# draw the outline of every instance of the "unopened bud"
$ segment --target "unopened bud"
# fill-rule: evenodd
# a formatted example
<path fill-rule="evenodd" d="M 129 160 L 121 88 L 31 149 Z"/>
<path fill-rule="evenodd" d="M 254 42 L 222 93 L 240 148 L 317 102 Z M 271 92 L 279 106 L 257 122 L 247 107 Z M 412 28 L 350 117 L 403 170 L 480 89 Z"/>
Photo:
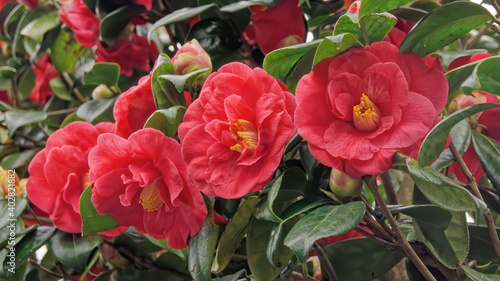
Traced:
<path fill-rule="evenodd" d="M 93 90 L 92 95 L 93 99 L 99 99 L 110 98 L 114 96 L 115 94 L 109 87 L 103 84 L 102 84 L 98 86 Z"/>
<path fill-rule="evenodd" d="M 340 200 L 343 201 L 348 201 L 352 198 L 357 196 L 362 192 L 363 182 L 362 178 L 353 177 L 339 170 L 333 168 L 331 172 L 329 184 L 331 192 Z"/>
<path fill-rule="evenodd" d="M 207 68 L 212 69 L 212 63 L 209 55 L 203 48 L 195 38 L 189 42 L 185 43 L 177 52 L 172 59 L 175 74 L 182 75 L 193 72 L 200 69 Z M 211 71 L 203 74 L 198 77 L 197 83 L 200 87 L 206 79 Z"/>
<path fill-rule="evenodd" d="M 104 258 L 112 265 L 119 268 L 124 268 L 130 264 L 130 261 L 125 258 L 120 254 L 118 250 L 111 246 L 106 244 L 102 244 L 101 247 L 101 251 Z"/>

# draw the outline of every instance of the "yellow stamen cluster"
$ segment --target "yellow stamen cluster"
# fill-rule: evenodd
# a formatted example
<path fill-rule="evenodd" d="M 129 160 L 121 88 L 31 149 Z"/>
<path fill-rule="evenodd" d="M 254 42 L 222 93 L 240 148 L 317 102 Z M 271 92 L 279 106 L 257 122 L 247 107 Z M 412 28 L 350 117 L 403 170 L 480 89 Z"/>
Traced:
<path fill-rule="evenodd" d="M 376 105 L 373 103 L 365 93 L 363 93 L 360 99 L 360 104 L 353 107 L 353 119 L 355 127 L 360 130 L 365 131 L 373 131 L 377 129 L 380 122 L 380 112 Z"/>
<path fill-rule="evenodd" d="M 140 197 L 139 203 L 143 206 L 144 210 L 148 212 L 153 212 L 159 210 L 163 202 L 161 199 L 157 189 L 154 183 L 147 185 L 142 191 Z"/>
<path fill-rule="evenodd" d="M 242 152 L 245 147 L 253 152 L 258 143 L 258 138 L 256 130 L 252 122 L 243 119 L 239 119 L 235 122 L 230 122 L 230 131 L 236 138 L 237 143 L 229 148 L 235 151 Z"/>

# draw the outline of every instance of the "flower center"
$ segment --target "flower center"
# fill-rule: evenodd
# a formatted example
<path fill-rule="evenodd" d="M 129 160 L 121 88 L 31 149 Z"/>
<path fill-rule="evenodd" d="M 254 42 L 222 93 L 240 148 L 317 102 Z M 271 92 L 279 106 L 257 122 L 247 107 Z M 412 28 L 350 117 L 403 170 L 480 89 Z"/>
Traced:
<path fill-rule="evenodd" d="M 235 122 L 229 121 L 230 125 L 229 131 L 235 136 L 237 143 L 229 148 L 235 151 L 242 152 L 245 147 L 253 152 L 258 143 L 258 138 L 256 130 L 252 122 L 243 119 L 239 119 Z"/>
<path fill-rule="evenodd" d="M 147 185 L 142 191 L 140 197 L 139 203 L 143 206 L 144 210 L 148 212 L 153 212 L 159 210 L 159 209 L 163 203 L 158 192 L 156 187 L 154 183 Z"/>
<path fill-rule="evenodd" d="M 380 122 L 380 112 L 376 105 L 373 103 L 365 93 L 363 93 L 360 99 L 360 104 L 353 107 L 353 118 L 354 124 L 356 128 L 362 131 L 372 131 L 376 130 Z"/>

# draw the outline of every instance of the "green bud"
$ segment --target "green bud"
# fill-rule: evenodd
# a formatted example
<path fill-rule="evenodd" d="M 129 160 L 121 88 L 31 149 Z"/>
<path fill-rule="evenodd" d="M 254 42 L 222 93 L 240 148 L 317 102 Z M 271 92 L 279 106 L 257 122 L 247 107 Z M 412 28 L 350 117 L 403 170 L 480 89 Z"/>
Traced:
<path fill-rule="evenodd" d="M 357 197 L 362 192 L 363 182 L 362 178 L 353 177 L 339 170 L 332 168 L 329 183 L 330 189 L 333 194 L 340 200 L 344 202 L 349 201 L 354 197 Z"/>

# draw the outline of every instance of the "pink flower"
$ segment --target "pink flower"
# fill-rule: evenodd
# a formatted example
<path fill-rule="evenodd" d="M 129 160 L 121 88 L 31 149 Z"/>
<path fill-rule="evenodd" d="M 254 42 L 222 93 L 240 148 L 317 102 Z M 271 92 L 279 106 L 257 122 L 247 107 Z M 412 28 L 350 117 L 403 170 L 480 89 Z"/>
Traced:
<path fill-rule="evenodd" d="M 134 2 L 138 4 L 142 4 L 147 10 L 151 10 L 153 5 L 153 0 L 134 0 Z"/>
<path fill-rule="evenodd" d="M 251 24 L 247 26 L 245 32 L 251 41 L 255 41 L 264 54 L 266 54 L 276 49 L 304 42 L 306 34 L 306 29 L 303 18 L 302 9 L 298 5 L 298 0 L 285 0 L 275 6 L 255 13 L 250 16 Z"/>
<path fill-rule="evenodd" d="M 116 101 L 114 106 L 113 113 L 116 124 L 116 134 L 122 137 L 126 138 L 136 131 L 143 128 L 147 120 L 156 110 L 151 85 L 151 74 L 143 77 L 139 80 L 138 85 L 132 87 L 120 95 Z"/>
<path fill-rule="evenodd" d="M 147 234 L 157 239 L 167 239 L 170 247 L 178 249 L 187 247 L 188 239 L 196 234 L 201 228 L 207 214 L 201 195 L 187 179 L 186 165 L 181 156 L 180 145 L 174 140 L 163 135 L 160 131 L 152 129 L 142 129 L 132 134 L 127 140 L 113 134 L 104 134 L 98 138 L 96 147 L 89 154 L 90 176 L 90 181 L 94 183 L 92 198 L 93 203 L 100 214 L 110 213 L 116 222 L 123 226 L 133 226 L 138 232 Z"/>
<path fill-rule="evenodd" d="M 34 64 L 31 65 L 33 71 L 36 76 L 35 84 L 31 92 L 30 99 L 43 105 L 46 103 L 48 97 L 52 96 L 53 92 L 49 84 L 51 80 L 59 76 L 59 74 L 56 70 L 54 66 L 49 60 L 49 56 L 46 54 L 37 62 L 38 66 Z"/>
<path fill-rule="evenodd" d="M 17 2 L 19 2 L 31 9 L 32 9 L 36 8 L 38 4 L 38 0 L 20 0 Z"/>
<path fill-rule="evenodd" d="M 114 47 L 107 47 L 99 41 L 97 51 L 97 62 L 114 62 L 120 65 L 120 74 L 130 77 L 133 74 L 133 66 L 146 71 L 150 70 L 150 60 L 155 60 L 158 55 L 158 51 L 155 44 L 150 45 L 145 37 L 138 36 L 134 32 L 131 40 L 124 40 L 118 39 Z"/>
<path fill-rule="evenodd" d="M 448 89 L 447 81 L 442 73 L 434 69 L 429 69 L 424 60 L 412 53 L 402 55 L 395 46 L 386 42 L 378 42 L 363 48 L 352 48 L 335 57 L 326 59 L 317 64 L 311 73 L 305 76 L 300 80 L 296 90 L 297 108 L 295 115 L 295 123 L 301 136 L 309 142 L 309 148 L 314 157 L 320 162 L 356 177 L 383 173 L 392 166 L 392 158 L 395 151 L 400 150 L 407 154 L 414 154 L 415 144 L 425 136 L 446 104 Z"/>
<path fill-rule="evenodd" d="M 460 57 L 456 59 L 453 60 L 450 64 L 448 68 L 448 71 L 450 71 L 454 69 L 469 63 L 484 59 L 490 57 L 491 57 L 491 55 L 487 53 L 478 53 L 470 56 Z"/>
<path fill-rule="evenodd" d="M 99 29 L 100 21 L 96 14 L 94 14 L 82 0 L 61 0 L 61 7 L 58 15 L 62 22 L 68 26 L 73 32 L 76 40 L 83 46 L 89 48 L 95 46 L 99 41 Z"/>
<path fill-rule="evenodd" d="M 188 165 L 188 171 L 197 188 L 208 195 L 226 198 L 239 198 L 251 191 L 261 190 L 271 179 L 280 162 L 285 145 L 295 132 L 292 120 L 295 104 L 294 97 L 287 91 L 286 87 L 259 68 L 252 69 L 241 63 L 234 62 L 221 67 L 218 72 L 210 74 L 201 91 L 199 99 L 195 100 L 188 109 L 179 128 L 179 135 L 182 146 L 182 154 Z"/>
<path fill-rule="evenodd" d="M 212 63 L 210 57 L 196 39 L 194 39 L 189 42 L 185 43 L 176 53 L 171 60 L 174 65 L 174 70 L 176 74 L 182 75 L 204 68 L 208 68 L 212 69 Z"/>
<path fill-rule="evenodd" d="M 97 139 L 100 134 L 114 131 L 113 123 L 101 123 L 95 126 L 89 123 L 78 121 L 70 124 L 54 133 L 48 138 L 46 147 L 34 157 L 29 166 L 30 176 L 26 187 L 29 200 L 40 209 L 48 214 L 51 220 L 60 230 L 71 233 L 80 233 L 82 225 L 79 208 L 79 199 L 85 188 L 89 186 L 89 167 L 87 158 L 90 151 L 97 143 Z"/>

